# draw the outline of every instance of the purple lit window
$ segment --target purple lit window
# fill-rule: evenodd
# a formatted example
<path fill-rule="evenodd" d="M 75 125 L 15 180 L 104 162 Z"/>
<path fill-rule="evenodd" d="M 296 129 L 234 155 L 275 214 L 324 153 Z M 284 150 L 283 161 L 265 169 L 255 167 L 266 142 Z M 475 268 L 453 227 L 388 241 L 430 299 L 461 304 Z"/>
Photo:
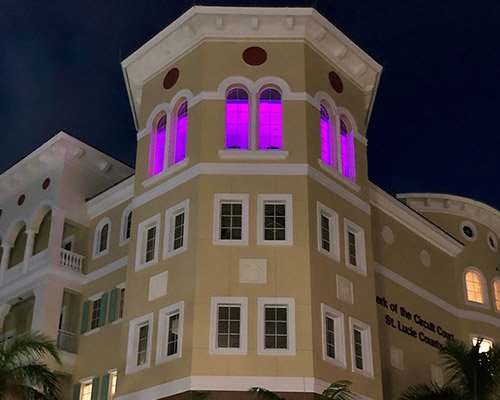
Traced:
<path fill-rule="evenodd" d="M 340 143 L 341 149 L 342 171 L 342 175 L 351 180 L 355 180 L 355 170 L 354 147 L 354 140 L 353 133 L 348 131 L 346 124 L 341 119 L 340 124 Z"/>
<path fill-rule="evenodd" d="M 148 174 L 150 177 L 162 172 L 164 168 L 165 145 L 166 137 L 166 115 L 163 115 L 158 122 L 156 127 L 153 131 L 151 135 L 150 144 L 150 150 L 149 169 Z"/>
<path fill-rule="evenodd" d="M 282 149 L 282 110 L 281 95 L 276 89 L 265 89 L 260 93 L 259 100 L 259 150 L 273 150 Z"/>
<path fill-rule="evenodd" d="M 172 166 L 185 159 L 186 155 L 187 126 L 188 124 L 188 107 L 187 102 L 183 102 L 180 106 L 177 112 L 175 126 L 170 138 L 170 149 L 169 166 Z"/>
<path fill-rule="evenodd" d="M 332 136 L 330 118 L 328 112 L 325 107 L 321 104 L 320 113 L 320 127 L 321 149 L 321 158 L 324 163 L 331 166 L 334 166 L 334 163 L 332 159 Z"/>
<path fill-rule="evenodd" d="M 243 88 L 235 88 L 228 93 L 226 99 L 226 149 L 235 149 L 248 150 L 249 138 L 249 105 L 248 94 Z"/>

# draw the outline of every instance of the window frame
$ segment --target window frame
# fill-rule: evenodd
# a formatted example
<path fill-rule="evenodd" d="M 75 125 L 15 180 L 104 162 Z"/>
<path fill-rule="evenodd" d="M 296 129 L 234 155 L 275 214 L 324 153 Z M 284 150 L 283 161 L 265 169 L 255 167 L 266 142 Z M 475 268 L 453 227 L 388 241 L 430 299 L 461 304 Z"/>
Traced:
<path fill-rule="evenodd" d="M 256 94 L 256 112 L 257 116 L 256 121 L 257 136 L 256 145 L 256 151 L 283 151 L 283 94 L 281 88 L 274 85 L 265 85 L 260 88 Z M 262 94 L 269 90 L 276 91 L 279 95 L 280 113 L 280 138 L 281 146 L 278 148 L 270 148 L 270 145 L 266 148 L 261 148 L 262 135 L 261 128 L 261 104 L 264 100 L 261 99 Z M 268 135 L 268 136 L 272 137 L 272 135 Z"/>
<path fill-rule="evenodd" d="M 132 220 L 133 206 L 134 205 L 130 204 L 123 210 L 121 218 L 120 231 L 120 238 L 119 245 L 122 246 L 128 243 L 129 243 L 130 239 L 132 235 Z M 129 237 L 126 237 L 128 225 L 128 218 L 129 214 L 131 217 L 131 223 Z"/>
<path fill-rule="evenodd" d="M 135 271 L 141 270 L 157 263 L 159 258 L 160 234 L 161 214 L 157 214 L 141 222 L 138 226 L 138 232 L 136 242 Z M 156 230 L 155 243 L 154 255 L 153 260 L 145 261 L 145 257 L 147 248 L 147 233 L 153 226 Z"/>
<path fill-rule="evenodd" d="M 113 400 L 116 396 L 117 376 L 117 369 L 112 369 L 108 371 L 109 378 L 108 383 L 107 400 Z M 111 389 L 114 386 L 114 391 L 113 393 Z M 114 382 L 113 386 L 113 377 L 115 382 Z M 103 390 L 102 388 L 101 391 Z"/>
<path fill-rule="evenodd" d="M 324 360 L 342 368 L 346 368 L 345 334 L 344 314 L 337 310 L 325 304 L 321 303 L 321 321 L 322 343 L 322 350 L 323 360 Z M 334 320 L 334 335 L 335 357 L 329 356 L 327 350 L 326 320 L 326 319 L 328 317 Z"/>
<path fill-rule="evenodd" d="M 339 217 L 338 213 L 333 210 L 317 200 L 317 233 L 318 251 L 326 256 L 331 258 L 336 261 L 340 261 L 339 229 Z M 322 243 L 322 216 L 328 219 L 329 225 L 329 230 L 330 252 L 323 248 Z"/>
<path fill-rule="evenodd" d="M 93 249 L 93 253 L 92 260 L 103 256 L 109 253 L 110 248 L 110 244 L 111 230 L 112 226 L 111 221 L 109 217 L 103 217 L 98 223 L 94 231 Z M 108 225 L 108 230 L 107 234 L 106 247 L 101 251 L 99 250 L 101 241 L 102 230 L 103 230 L 105 225 Z"/>
<path fill-rule="evenodd" d="M 493 277 L 492 282 L 492 291 L 493 295 L 494 307 L 495 311 L 500 313 L 500 277 Z M 498 290 L 496 289 L 496 285 L 498 285 Z"/>
<path fill-rule="evenodd" d="M 345 263 L 347 267 L 351 269 L 364 276 L 367 276 L 366 257 L 366 251 L 365 230 L 360 226 L 348 219 L 344 217 L 344 236 L 345 258 Z M 349 254 L 349 233 L 354 234 L 356 240 L 355 244 L 357 265 L 351 264 Z"/>
<path fill-rule="evenodd" d="M 184 311 L 184 301 L 183 301 L 164 307 L 159 310 L 159 318 L 157 334 L 156 359 L 156 365 L 176 359 L 182 358 L 183 329 Z M 177 352 L 171 355 L 167 355 L 168 336 L 169 322 L 171 317 L 178 314 L 179 315 L 178 326 Z"/>
<path fill-rule="evenodd" d="M 95 377 L 93 375 L 92 377 L 88 377 L 83 379 L 79 381 L 80 385 L 79 397 L 78 398 L 79 400 L 83 400 L 83 395 L 84 395 L 83 391 L 86 386 L 90 386 L 90 395 L 87 399 L 92 400 L 92 394 L 94 390 L 93 384 L 94 382 Z"/>
<path fill-rule="evenodd" d="M 245 86 L 240 84 L 231 86 L 226 90 L 225 95 L 225 140 L 224 151 L 238 151 L 247 152 L 252 150 L 252 141 L 251 137 L 252 125 L 252 98 L 253 96 L 249 89 Z M 246 92 L 247 96 L 248 113 L 247 142 L 247 149 L 232 147 L 227 147 L 228 141 L 228 97 L 231 92 L 238 89 Z"/>
<path fill-rule="evenodd" d="M 291 194 L 259 194 L 257 197 L 257 245 L 276 245 L 289 246 L 293 245 L 293 198 Z M 285 206 L 285 240 L 266 240 L 264 230 L 265 205 L 272 203 L 281 204 L 282 202 Z"/>
<path fill-rule="evenodd" d="M 367 324 L 351 317 L 349 317 L 349 326 L 351 346 L 351 359 L 352 371 L 368 377 L 372 379 L 374 378 L 373 365 L 373 351 L 371 333 L 371 327 Z M 354 331 L 355 327 L 361 333 L 362 349 L 363 369 L 357 368 L 355 359 L 356 357 L 355 350 Z"/>
<path fill-rule="evenodd" d="M 295 307 L 295 298 L 264 297 L 258 297 L 258 321 L 257 350 L 257 355 L 284 356 L 292 356 L 296 354 L 296 338 Z M 266 306 L 287 307 L 287 340 L 288 348 L 284 349 L 265 348 L 265 310 Z"/>
<path fill-rule="evenodd" d="M 490 308 L 488 292 L 485 276 L 477 267 L 470 266 L 465 269 L 464 270 L 462 278 L 462 285 L 463 287 L 465 304 L 472 306 L 486 309 Z M 468 272 L 472 272 L 477 273 L 481 281 L 481 285 L 483 297 L 483 302 L 476 302 L 469 299 L 468 291 L 467 286 L 467 280 L 466 280 Z"/>
<path fill-rule="evenodd" d="M 211 304 L 210 327 L 209 354 L 241 355 L 246 355 L 248 348 L 248 299 L 245 297 L 217 297 L 213 296 L 211 299 Z M 240 332 L 239 330 L 240 346 L 237 348 L 221 348 L 217 347 L 218 331 L 218 307 L 221 305 L 238 305 L 240 308 Z"/>
<path fill-rule="evenodd" d="M 128 341 L 127 349 L 126 368 L 125 374 L 130 374 L 149 368 L 151 363 L 151 354 L 152 340 L 153 322 L 154 320 L 153 313 L 150 313 L 131 320 L 129 324 Z M 146 350 L 146 363 L 137 366 L 139 331 L 141 327 L 146 325 L 149 325 L 148 332 L 148 340 Z"/>
<path fill-rule="evenodd" d="M 187 250 L 188 244 L 189 209 L 189 199 L 187 199 L 182 202 L 175 205 L 169 208 L 165 211 L 165 222 L 163 244 L 163 260 L 174 256 Z M 184 212 L 183 239 L 183 245 L 175 250 L 173 249 L 174 243 L 175 225 L 175 217 Z"/>
<path fill-rule="evenodd" d="M 214 196 L 214 210 L 213 233 L 213 245 L 221 245 L 238 246 L 248 245 L 249 235 L 249 194 L 215 193 Z M 220 239 L 221 221 L 221 205 L 226 202 L 231 203 L 241 203 L 242 207 L 242 226 L 241 239 L 227 239 L 229 240 Z"/>

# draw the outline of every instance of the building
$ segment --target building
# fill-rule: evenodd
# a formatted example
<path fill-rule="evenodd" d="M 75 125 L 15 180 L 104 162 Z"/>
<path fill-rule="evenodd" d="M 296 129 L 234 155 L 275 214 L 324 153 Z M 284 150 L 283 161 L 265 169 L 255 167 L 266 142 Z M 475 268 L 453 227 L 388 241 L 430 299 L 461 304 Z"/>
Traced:
<path fill-rule="evenodd" d="M 139 399 L 184 398 L 189 391 L 211 391 L 213 399 L 248 398 L 247 388 L 258 385 L 284 394 L 291 399 L 312 399 L 334 380 L 349 379 L 359 399 L 395 399 L 408 384 L 432 381 L 442 385 L 444 379 L 436 346 L 451 336 L 469 341 L 480 336 L 492 343 L 500 340 L 500 259 L 498 249 L 500 212 L 472 199 L 440 194 L 401 194 L 397 200 L 368 180 L 366 132 L 382 68 L 312 8 L 192 8 L 124 61 L 122 67 L 137 131 L 136 171 L 62 132 L 0 176 L 0 330 L 4 341 L 27 329 L 41 330 L 55 339 L 64 356 L 63 366 L 51 365 L 61 377 L 65 399 Z"/>

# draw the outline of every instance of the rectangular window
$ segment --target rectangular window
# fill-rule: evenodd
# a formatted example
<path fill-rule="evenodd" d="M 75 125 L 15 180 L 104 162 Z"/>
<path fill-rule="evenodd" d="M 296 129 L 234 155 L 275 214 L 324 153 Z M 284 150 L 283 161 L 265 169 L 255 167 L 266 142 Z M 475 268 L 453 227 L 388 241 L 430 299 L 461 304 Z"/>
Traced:
<path fill-rule="evenodd" d="M 334 363 L 345 368 L 345 356 L 344 321 L 344 317 L 342 313 L 324 304 L 321 304 L 322 325 L 323 333 L 323 359 Z"/>
<path fill-rule="evenodd" d="M 114 399 L 116 393 L 117 373 L 118 372 L 114 371 L 109 374 L 109 386 L 108 395 L 107 399 L 110 400 Z"/>
<path fill-rule="evenodd" d="M 160 222 L 160 213 L 140 223 L 138 226 L 137 245 L 136 256 L 136 270 L 138 270 L 154 264 L 158 259 L 158 234 Z"/>
<path fill-rule="evenodd" d="M 124 318 L 123 317 L 124 306 L 125 292 L 125 288 L 122 288 L 120 289 L 119 290 L 118 312 L 118 319 Z"/>
<path fill-rule="evenodd" d="M 156 364 L 181 357 L 182 345 L 183 314 L 184 302 L 180 302 L 161 309 L 159 313 L 158 338 L 157 347 Z"/>
<path fill-rule="evenodd" d="M 146 324 L 139 327 L 138 340 L 137 360 L 136 365 L 139 366 L 146 364 L 147 358 L 148 342 L 149 330 L 149 326 L 150 325 Z"/>
<path fill-rule="evenodd" d="M 259 345 L 258 354 L 291 355 L 295 355 L 295 318 L 294 299 L 288 298 L 259 298 L 259 314 L 258 318 L 259 328 Z"/>
<path fill-rule="evenodd" d="M 145 263 L 152 261 L 154 258 L 155 253 L 156 231 L 156 226 L 153 226 L 147 229 L 146 237 L 145 256 Z"/>
<path fill-rule="evenodd" d="M 258 244 L 281 244 L 288 245 L 293 244 L 292 195 L 258 195 L 258 233 L 257 240 Z"/>
<path fill-rule="evenodd" d="M 371 343 L 371 331 L 368 325 L 349 317 L 351 336 L 351 351 L 352 371 L 360 373 L 373 378 L 372 346 Z"/>
<path fill-rule="evenodd" d="M 83 382 L 81 385 L 80 400 L 91 400 L 92 390 L 92 380 L 90 380 Z"/>
<path fill-rule="evenodd" d="M 93 301 L 92 304 L 91 313 L 90 326 L 90 330 L 94 329 L 99 327 L 100 316 L 101 302 L 101 298 L 98 299 Z"/>
<path fill-rule="evenodd" d="M 164 244 L 163 259 L 173 256 L 187 249 L 189 212 L 189 199 L 179 204 L 166 210 L 165 217 L 165 231 Z"/>
<path fill-rule="evenodd" d="M 318 251 L 336 260 L 339 260 L 339 248 L 338 225 L 338 214 L 326 206 L 319 202 L 317 202 L 317 214 L 318 236 Z"/>
<path fill-rule="evenodd" d="M 214 194 L 214 220 L 213 243 L 217 245 L 244 245 L 248 244 L 248 204 L 249 198 L 248 194 Z"/>
<path fill-rule="evenodd" d="M 126 374 L 133 373 L 148 367 L 150 366 L 150 358 L 152 337 L 153 313 L 147 314 L 149 315 L 142 316 L 130 321 L 129 330 L 127 355 Z"/>
<path fill-rule="evenodd" d="M 488 339 L 483 336 L 480 337 L 482 337 L 482 341 L 479 347 L 479 351 L 480 353 L 487 352 L 493 347 L 494 343 L 492 339 Z M 473 345 L 474 347 L 477 343 L 480 336 L 478 335 L 471 335 L 472 346 Z"/>
<path fill-rule="evenodd" d="M 345 242 L 346 250 L 345 254 L 346 260 L 346 265 L 351 268 L 364 275 L 366 275 L 365 245 L 364 230 L 359 226 L 347 219 L 344 219 L 345 237 Z"/>

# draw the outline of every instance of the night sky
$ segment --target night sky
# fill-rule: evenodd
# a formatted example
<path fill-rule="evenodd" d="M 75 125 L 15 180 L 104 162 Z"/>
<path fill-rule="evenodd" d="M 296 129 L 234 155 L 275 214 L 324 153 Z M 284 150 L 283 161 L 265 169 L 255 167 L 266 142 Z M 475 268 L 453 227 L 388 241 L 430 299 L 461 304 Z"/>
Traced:
<path fill-rule="evenodd" d="M 470 197 L 500 208 L 500 100 L 500 2 L 496 0 L 467 1 L 459 0 L 353 0 L 283 1 L 212 1 L 152 0 L 68 1 L 0 0 L 0 172 L 4 171 L 57 133 L 62 130 L 130 165 L 134 164 L 136 135 L 121 69 L 120 62 L 193 5 L 313 6 L 384 68 L 368 132 L 370 179 L 389 193 L 406 192 L 441 192 Z"/>

